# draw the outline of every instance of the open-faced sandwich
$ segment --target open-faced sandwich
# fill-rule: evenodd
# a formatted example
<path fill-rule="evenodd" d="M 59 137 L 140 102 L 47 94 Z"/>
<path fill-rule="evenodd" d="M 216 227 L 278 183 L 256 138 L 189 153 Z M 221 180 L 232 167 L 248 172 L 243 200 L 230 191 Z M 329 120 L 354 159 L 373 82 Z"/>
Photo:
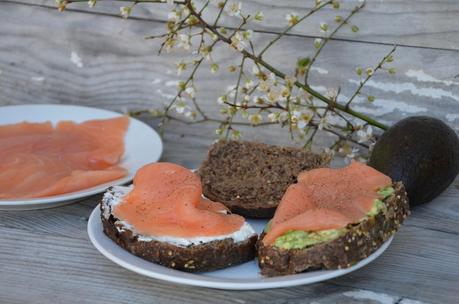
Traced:
<path fill-rule="evenodd" d="M 143 167 L 136 174 L 133 185 L 128 187 L 119 186 L 110 188 L 105 194 L 101 203 L 101 216 L 105 234 L 122 247 L 134 254 L 145 259 L 172 268 L 192 272 L 215 270 L 248 261 L 254 259 L 255 253 L 256 233 L 243 217 L 233 214 L 222 204 L 203 198 L 200 177 L 188 169 L 171 163 L 155 163 Z"/>
<path fill-rule="evenodd" d="M 274 216 L 265 229 L 258 242 L 258 262 L 263 275 L 271 276 L 291 274 L 317 269 L 333 269 L 349 267 L 368 256 L 397 231 L 400 225 L 409 213 L 407 194 L 401 183 L 395 183 L 387 176 L 370 167 L 358 162 L 352 162 L 349 166 L 338 169 L 323 168 L 302 172 L 298 177 L 298 182 L 289 186 L 278 207 Z"/>
<path fill-rule="evenodd" d="M 198 173 L 201 177 L 204 195 L 210 199 L 225 204 L 232 212 L 253 218 L 272 218 L 279 203 L 288 186 L 296 182 L 298 174 L 303 171 L 321 167 L 328 167 L 331 157 L 327 154 L 317 155 L 303 149 L 272 146 L 259 143 L 240 141 L 219 141 L 211 147 L 208 153 L 208 157 L 199 168 Z"/>

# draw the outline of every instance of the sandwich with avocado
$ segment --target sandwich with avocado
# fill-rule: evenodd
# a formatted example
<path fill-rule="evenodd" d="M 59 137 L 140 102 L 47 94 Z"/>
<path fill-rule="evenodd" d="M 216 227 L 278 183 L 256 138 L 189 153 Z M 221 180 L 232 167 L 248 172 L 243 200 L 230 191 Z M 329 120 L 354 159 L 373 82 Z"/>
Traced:
<path fill-rule="evenodd" d="M 370 167 L 358 162 L 352 162 L 349 166 L 338 169 L 324 168 L 307 171 L 299 174 L 297 183 L 290 185 L 283 196 L 274 216 L 265 228 L 257 244 L 259 266 L 263 275 L 272 276 L 292 274 L 318 269 L 336 269 L 350 267 L 371 254 L 396 232 L 409 213 L 408 198 L 402 183 L 393 181 L 387 176 Z"/>

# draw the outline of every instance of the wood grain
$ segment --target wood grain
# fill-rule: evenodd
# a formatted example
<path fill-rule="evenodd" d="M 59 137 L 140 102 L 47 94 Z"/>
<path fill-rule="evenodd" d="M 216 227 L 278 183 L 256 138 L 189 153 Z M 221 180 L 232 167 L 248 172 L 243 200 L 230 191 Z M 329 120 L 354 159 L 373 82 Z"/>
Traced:
<path fill-rule="evenodd" d="M 458 294 L 459 266 L 457 256 L 459 249 L 459 179 L 434 202 L 415 209 L 387 252 L 373 263 L 354 273 L 326 283 L 276 290 L 236 292 L 179 286 L 145 278 L 118 267 L 100 255 L 87 239 L 86 228 L 88 216 L 101 197 L 96 195 L 80 203 L 56 209 L 21 212 L 0 212 L 0 303 L 203 303 L 207 302 L 236 303 L 375 303 L 382 297 L 389 303 L 408 303 L 406 299 L 437 303 L 456 303 Z M 155 56 L 153 43 L 142 40 L 143 36 L 162 29 L 164 23 L 144 20 L 148 15 L 126 21 L 107 15 L 73 11 L 62 14 L 53 9 L 29 4 L 52 5 L 48 2 L 27 1 L 27 5 L 3 1 L 0 6 L 0 105 L 31 103 L 66 103 L 100 107 L 120 111 L 161 105 L 169 100 L 178 79 L 173 67 L 180 53 L 159 57 Z M 396 57 L 397 74 L 391 78 L 386 73 L 376 77 L 366 92 L 376 96 L 377 100 L 371 104 L 360 99 L 355 108 L 390 123 L 409 115 L 429 114 L 442 119 L 459 130 L 459 80 L 455 78 L 459 70 L 459 52 L 437 49 L 401 47 Z M 358 64 L 365 67 L 375 63 L 389 48 L 374 43 L 354 42 L 344 38 L 331 43 L 324 51 L 324 56 L 312 73 L 312 81 L 319 90 L 341 87 L 343 95 L 348 96 L 356 86 L 354 69 Z M 443 40 L 455 48 L 455 38 L 447 38 L 458 28 L 450 25 L 446 31 L 441 26 L 458 7 L 455 1 L 436 1 L 433 14 L 434 1 L 418 1 L 412 13 L 417 35 L 394 30 L 386 37 L 371 19 L 362 20 L 369 25 L 368 40 L 384 43 L 381 37 L 403 39 L 426 47 L 435 40 Z M 194 168 L 203 160 L 208 146 L 215 138 L 215 125 L 207 124 L 188 126 L 173 122 L 166 131 L 163 159 Z M 212 115 L 217 115 L 216 99 L 234 80 L 234 75 L 222 72 L 215 76 L 206 70 L 199 74 L 198 99 Z M 312 38 L 290 36 L 267 55 L 282 71 L 291 71 L 297 58 L 311 51 Z M 409 21 L 404 19 L 414 2 L 406 1 L 372 2 L 380 10 L 374 13 L 394 20 L 391 25 Z M 243 129 L 245 138 L 279 144 L 292 144 L 283 129 L 268 128 L 259 130 Z M 301 1 L 247 1 L 247 7 L 266 7 L 265 14 L 279 15 L 276 20 L 282 19 L 283 13 L 299 7 Z M 217 58 L 222 64 L 222 70 L 235 61 L 234 53 L 223 50 Z M 436 19 L 422 28 L 417 20 L 429 17 Z M 272 37 L 272 33 L 256 34 L 258 43 Z M 144 117 L 146 122 L 155 127 L 157 121 Z M 279 30 L 274 21 L 269 31 Z M 300 35 L 311 35 L 306 27 Z M 387 17 L 380 12 L 387 9 Z"/>
<path fill-rule="evenodd" d="M 69 11 L 65 16 L 54 10 L 10 4 L 1 4 L 0 17 L 3 23 L 0 32 L 3 38 L 0 47 L 0 88 L 2 92 L 0 102 L 4 104 L 27 103 L 65 103 L 97 106 L 120 110 L 157 106 L 168 102 L 175 91 L 175 85 L 180 78 L 175 73 L 176 56 L 184 55 L 179 53 L 158 57 L 154 55 L 155 48 L 150 41 L 142 40 L 143 35 L 162 24 L 136 20 L 123 21 L 119 18 L 105 17 Z M 397 52 L 395 66 L 399 72 L 393 77 L 384 72 L 378 75 L 369 83 L 365 93 L 375 95 L 377 99 L 373 104 L 361 99 L 356 102 L 355 108 L 390 123 L 408 115 L 429 113 L 448 122 L 455 128 L 459 128 L 459 117 L 450 115 L 457 112 L 456 105 L 459 100 L 459 81 L 455 77 L 459 68 L 459 52 L 438 50 L 405 48 L 401 46 Z M 324 49 L 322 59 L 317 62 L 317 69 L 313 71 L 311 81 L 317 89 L 325 92 L 330 88 L 341 88 L 342 97 L 349 97 L 357 85 L 358 80 L 354 71 L 357 66 L 373 66 L 390 48 L 371 44 L 334 41 Z M 198 74 L 199 80 L 197 84 L 199 101 L 212 113 L 217 113 L 218 108 L 215 101 L 230 84 L 234 84 L 236 75 L 226 73 L 224 68 L 235 62 L 234 52 L 221 49 L 216 59 L 221 63 L 221 72 L 216 77 L 205 70 Z M 311 53 L 311 40 L 288 37 L 266 57 L 284 72 L 292 73 L 297 58 Z M 72 52 L 81 59 L 81 69 L 70 60 Z M 254 37 L 258 41 L 273 37 L 268 34 L 261 34 Z M 183 132 L 188 133 L 192 128 L 185 127 Z M 214 134 L 205 132 L 202 136 Z"/>
<path fill-rule="evenodd" d="M 458 28 L 459 2 L 452 0 L 387 0 L 383 1 L 375 0 L 367 0 L 367 5 L 365 9 L 352 19 L 352 23 L 357 25 L 360 29 L 358 33 L 353 33 L 348 26 L 337 34 L 336 39 L 375 43 L 394 44 L 419 47 L 459 50 L 459 32 Z M 301 16 L 307 13 L 315 1 L 293 0 L 284 1 L 268 0 L 243 0 L 243 11 L 252 15 L 261 10 L 265 16 L 265 22 L 251 24 L 252 28 L 262 31 L 273 32 L 281 32 L 287 24 L 285 16 L 289 13 L 295 13 Z M 306 22 L 299 25 L 291 32 L 295 35 L 306 36 L 325 36 L 320 30 L 319 25 L 323 21 L 333 26 L 333 18 L 337 15 L 346 15 L 358 4 L 358 0 L 341 0 L 341 7 L 339 11 L 328 8 L 314 15 Z M 132 17 L 147 20 L 167 20 L 167 10 L 166 5 L 161 5 L 141 4 L 136 6 L 132 13 Z M 86 12 L 119 16 L 119 7 L 127 4 L 99 1 L 95 8 L 89 8 L 85 2 L 69 5 L 67 10 L 74 10 Z M 11 2 L 45 6 L 55 9 L 56 5 L 54 0 L 6 0 Z M 223 25 L 231 27 L 237 27 L 240 20 L 225 14 L 221 20 Z M 217 1 L 213 1 L 209 6 L 207 17 L 215 16 L 217 10 L 216 5 Z M 195 2 L 203 4 L 203 0 Z"/>

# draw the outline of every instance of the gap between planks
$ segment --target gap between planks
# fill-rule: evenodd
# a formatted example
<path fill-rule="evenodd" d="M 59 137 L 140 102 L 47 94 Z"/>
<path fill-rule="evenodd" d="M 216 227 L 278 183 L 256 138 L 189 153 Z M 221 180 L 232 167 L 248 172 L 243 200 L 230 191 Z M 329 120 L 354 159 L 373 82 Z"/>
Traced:
<path fill-rule="evenodd" d="M 430 46 L 420 46 L 412 45 L 401 43 L 395 43 L 382 42 L 367 40 L 362 40 L 346 38 L 340 38 L 334 37 L 329 40 L 332 41 L 340 41 L 352 43 L 363 44 L 377 45 L 388 46 L 392 46 L 396 45 L 402 47 L 418 49 L 437 50 L 442 51 L 459 52 L 459 50 L 454 49 L 450 48 L 434 47 Z M 121 18 L 121 16 L 117 14 L 104 12 L 93 11 L 89 11 L 81 9 L 70 8 L 65 8 L 65 12 L 71 12 L 88 14 L 104 16 L 106 17 Z M 26 6 L 43 8 L 48 9 L 57 10 L 57 7 L 45 4 L 25 3 L 20 1 L 8 0 L 4 0 L 3 3 L 13 4 Z M 163 20 L 154 18 L 147 18 L 135 16 L 130 16 L 129 19 L 138 21 L 162 23 L 167 23 Z M 312 39 L 325 37 L 317 35 L 312 35 L 293 33 L 287 33 L 283 35 L 289 37 L 308 38 Z M 257 33 L 277 35 L 279 32 L 260 29 L 252 30 Z M 235 27 L 229 26 L 224 26 L 228 29 L 233 30 L 236 28 Z"/>

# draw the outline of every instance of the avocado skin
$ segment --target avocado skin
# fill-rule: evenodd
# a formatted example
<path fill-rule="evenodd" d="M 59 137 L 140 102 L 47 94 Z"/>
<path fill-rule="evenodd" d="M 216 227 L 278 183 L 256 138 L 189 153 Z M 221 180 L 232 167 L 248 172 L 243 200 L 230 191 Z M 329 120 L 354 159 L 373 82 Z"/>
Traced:
<path fill-rule="evenodd" d="M 376 143 L 370 157 L 369 165 L 390 177 L 395 181 L 402 181 L 408 194 L 410 205 L 414 206 L 431 201 L 447 188 L 453 181 L 459 172 L 459 140 L 454 130 L 440 120 L 425 116 L 416 116 L 401 120 L 386 131 Z"/>

